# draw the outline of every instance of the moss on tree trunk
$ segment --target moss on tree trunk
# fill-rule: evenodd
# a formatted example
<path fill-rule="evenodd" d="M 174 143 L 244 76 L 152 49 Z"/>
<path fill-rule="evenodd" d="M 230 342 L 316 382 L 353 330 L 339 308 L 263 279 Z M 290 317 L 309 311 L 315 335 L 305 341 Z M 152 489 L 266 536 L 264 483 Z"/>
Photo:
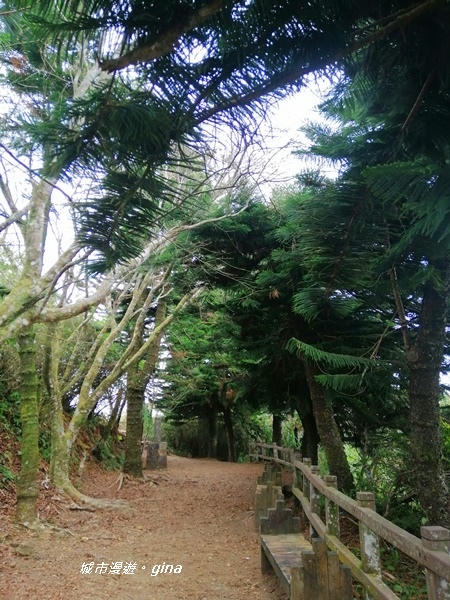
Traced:
<path fill-rule="evenodd" d="M 155 338 L 149 348 L 143 365 L 138 362 L 134 363 L 127 371 L 127 390 L 126 394 L 127 402 L 127 418 L 125 452 L 125 456 L 123 470 L 126 473 L 135 477 L 142 477 L 142 455 L 141 446 L 143 431 L 143 408 L 145 396 L 145 392 L 148 382 L 154 371 L 158 359 L 159 349 L 163 331 L 161 331 Z M 167 301 L 161 300 L 158 304 L 155 317 L 155 328 L 159 327 L 164 321 L 166 317 L 167 307 Z"/>
<path fill-rule="evenodd" d="M 127 389 L 126 393 L 127 401 L 127 421 L 126 430 L 125 457 L 123 471 L 135 477 L 142 477 L 142 459 L 141 444 L 143 432 L 143 417 L 142 413 L 143 409 L 145 391 L 147 380 L 143 381 L 140 375 L 138 363 L 134 363 L 127 371 Z"/>
<path fill-rule="evenodd" d="M 27 328 L 19 336 L 19 348 L 21 364 L 20 373 L 20 394 L 22 431 L 21 444 L 21 465 L 18 483 L 16 517 L 17 521 L 23 523 L 32 523 L 36 521 L 36 502 L 38 494 L 37 473 L 39 458 L 39 449 L 38 444 L 39 430 L 38 407 L 38 382 L 36 370 L 35 355 L 36 354 L 33 328 Z"/>

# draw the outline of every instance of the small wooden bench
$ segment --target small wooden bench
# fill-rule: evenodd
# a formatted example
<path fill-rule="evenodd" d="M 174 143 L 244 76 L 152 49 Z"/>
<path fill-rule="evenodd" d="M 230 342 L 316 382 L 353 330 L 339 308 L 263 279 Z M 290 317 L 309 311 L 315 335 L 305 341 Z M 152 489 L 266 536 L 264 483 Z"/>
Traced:
<path fill-rule="evenodd" d="M 303 598 L 302 592 L 303 584 L 301 571 L 302 563 L 302 551 L 312 550 L 312 546 L 300 533 L 300 522 L 298 518 L 294 517 L 290 509 L 286 509 L 283 500 L 278 500 L 274 509 L 269 509 L 267 517 L 260 518 L 261 570 L 263 574 L 273 569 L 288 597 L 293 600 Z"/>
<path fill-rule="evenodd" d="M 286 509 L 283 500 L 278 500 L 274 509 L 268 509 L 268 517 L 261 517 L 260 522 L 261 569 L 263 574 L 273 569 L 290 600 L 351 600 L 353 596 L 352 591 L 352 579 L 349 567 L 341 565 L 337 554 L 328 550 L 325 541 L 319 538 L 314 538 L 311 545 L 300 533 L 300 523 L 298 518 L 294 517 L 290 509 Z"/>

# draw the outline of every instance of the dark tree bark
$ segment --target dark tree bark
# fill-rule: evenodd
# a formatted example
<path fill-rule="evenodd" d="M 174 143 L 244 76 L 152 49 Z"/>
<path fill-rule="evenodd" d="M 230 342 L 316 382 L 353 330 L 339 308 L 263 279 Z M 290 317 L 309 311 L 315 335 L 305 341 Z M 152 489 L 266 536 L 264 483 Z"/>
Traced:
<path fill-rule="evenodd" d="M 279 446 L 283 445 L 282 444 L 282 424 L 283 420 L 281 416 L 273 414 L 272 421 L 272 442 Z"/>
<path fill-rule="evenodd" d="M 439 403 L 440 396 L 439 379 L 444 350 L 445 334 L 447 318 L 450 282 L 450 264 L 442 263 L 433 265 L 441 272 L 442 286 L 438 289 L 433 281 L 426 282 L 423 290 L 422 309 L 419 318 L 419 326 L 417 336 L 407 351 L 407 362 L 410 373 L 409 390 L 410 416 L 411 466 L 420 504 L 430 524 L 450 527 L 450 504 L 443 471 L 441 449 Z"/>
<path fill-rule="evenodd" d="M 208 439 L 207 458 L 217 458 L 217 436 L 218 432 L 217 425 L 218 408 L 216 402 L 212 399 L 211 403 L 206 406 L 207 413 L 206 417 L 208 428 Z"/>
<path fill-rule="evenodd" d="M 313 465 L 318 464 L 318 452 L 319 436 L 314 416 L 312 411 L 299 415 L 302 422 L 303 430 L 303 434 L 300 451 L 304 458 L 310 458 Z"/>
<path fill-rule="evenodd" d="M 296 410 L 302 422 L 303 432 L 300 450 L 302 457 L 311 459 L 313 465 L 318 465 L 318 447 L 320 440 L 314 416 L 312 407 L 310 390 L 304 373 L 298 384 L 298 400 L 296 403 Z"/>
<path fill-rule="evenodd" d="M 228 462 L 236 462 L 235 436 L 232 418 L 232 413 L 231 408 L 227 406 L 223 410 L 224 423 L 226 431 L 227 436 L 228 452 Z"/>
<path fill-rule="evenodd" d="M 354 486 L 353 478 L 349 467 L 340 433 L 335 420 L 333 410 L 327 401 L 326 396 L 325 389 L 316 381 L 315 376 L 319 374 L 319 370 L 317 366 L 309 362 L 305 362 L 305 371 L 308 384 L 310 390 L 313 412 L 321 443 L 324 449 L 331 475 L 337 476 L 338 484 L 339 489 L 347 492 L 351 490 Z"/>

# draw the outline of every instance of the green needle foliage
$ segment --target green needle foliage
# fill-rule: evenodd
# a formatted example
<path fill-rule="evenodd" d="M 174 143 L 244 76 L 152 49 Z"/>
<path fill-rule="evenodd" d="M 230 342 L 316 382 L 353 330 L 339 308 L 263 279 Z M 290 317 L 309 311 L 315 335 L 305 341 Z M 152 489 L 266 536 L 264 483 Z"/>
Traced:
<path fill-rule="evenodd" d="M 439 22 L 447 2 L 435 0 L 417 6 L 401 1 L 383 7 L 368 1 L 339 0 L 320 2 L 254 0 L 239 4 L 232 0 L 171 0 L 163 3 L 143 0 L 89 0 L 82 5 L 72 0 L 42 1 L 32 7 L 25 1 L 18 0 L 12 7 L 20 9 L 13 21 L 20 24 L 21 42 L 16 46 L 24 65 L 19 75 L 25 88 L 42 85 L 38 62 L 52 65 L 51 80 L 56 89 L 58 80 L 61 98 L 45 118 L 22 123 L 30 137 L 48 148 L 45 173 L 62 173 L 69 178 L 75 173 L 105 177 L 104 194 L 89 195 L 86 205 L 79 206 L 81 224 L 79 239 L 106 258 L 107 267 L 119 257 L 133 257 L 140 249 L 139 241 L 161 216 L 156 209 L 160 202 L 173 199 L 170 188 L 159 175 L 159 168 L 180 160 L 178 148 L 196 147 L 205 132 L 204 124 L 225 125 L 244 132 L 249 129 L 254 133 L 269 102 L 301 88 L 304 74 L 321 71 L 331 73 L 341 66 L 343 59 L 374 43 L 382 44 L 386 38 L 385 47 L 422 18 Z M 92 68 L 99 62 L 102 75 L 95 78 L 95 83 L 74 98 L 69 93 L 76 78 L 69 77 L 65 66 L 75 67 L 87 57 Z M 130 171 L 135 184 L 121 186 L 116 178 Z M 23 31 L 31 31 L 25 45 Z"/>

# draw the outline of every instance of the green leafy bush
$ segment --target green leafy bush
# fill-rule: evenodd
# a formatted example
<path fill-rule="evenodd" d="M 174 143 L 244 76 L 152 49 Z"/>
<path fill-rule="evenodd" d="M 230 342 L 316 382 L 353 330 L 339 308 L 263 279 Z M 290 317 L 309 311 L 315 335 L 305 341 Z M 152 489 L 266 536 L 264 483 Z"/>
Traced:
<path fill-rule="evenodd" d="M 375 495 L 377 512 L 403 528 L 417 535 L 425 515 L 417 502 L 415 489 L 413 488 L 410 473 L 409 441 L 406 435 L 401 430 L 383 429 L 373 433 L 367 437 L 364 448 L 346 447 L 347 455 L 354 476 L 356 489 L 360 491 L 372 491 Z"/>

